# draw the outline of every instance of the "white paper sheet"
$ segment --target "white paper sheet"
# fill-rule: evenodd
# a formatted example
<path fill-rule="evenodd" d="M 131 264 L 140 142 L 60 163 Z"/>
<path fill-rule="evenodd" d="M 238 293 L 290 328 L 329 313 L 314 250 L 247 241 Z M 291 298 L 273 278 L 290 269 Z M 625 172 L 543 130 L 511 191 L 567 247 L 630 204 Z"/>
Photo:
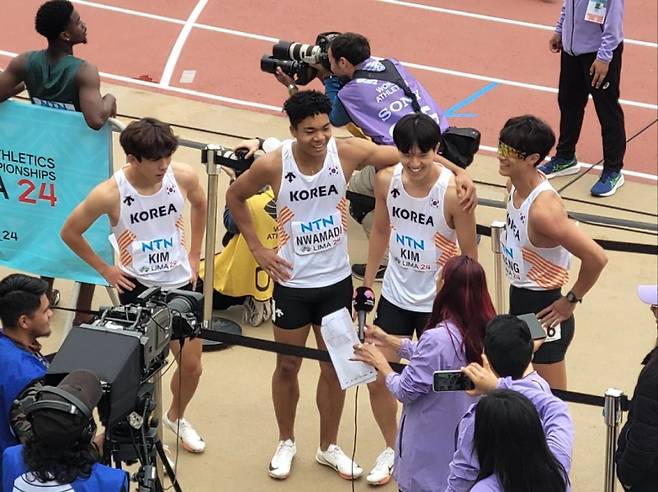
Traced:
<path fill-rule="evenodd" d="M 335 369 L 340 385 L 343 390 L 362 383 L 369 383 L 376 379 L 377 373 L 375 369 L 362 362 L 349 360 L 353 355 L 353 346 L 359 342 L 350 314 L 346 307 L 322 317 L 321 333 Z"/>

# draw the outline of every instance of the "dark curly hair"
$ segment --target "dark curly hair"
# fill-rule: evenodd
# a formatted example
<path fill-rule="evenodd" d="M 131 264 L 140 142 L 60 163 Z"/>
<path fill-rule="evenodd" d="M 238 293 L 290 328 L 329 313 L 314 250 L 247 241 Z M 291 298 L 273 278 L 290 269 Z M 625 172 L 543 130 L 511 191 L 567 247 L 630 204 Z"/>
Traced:
<path fill-rule="evenodd" d="M 327 96 L 318 91 L 312 90 L 300 91 L 288 98 L 284 104 L 283 109 L 288 116 L 291 125 L 296 128 L 299 123 L 308 117 L 320 114 L 325 114 L 329 115 L 332 106 L 331 102 Z"/>
<path fill-rule="evenodd" d="M 100 461 L 100 455 L 95 444 L 88 441 L 84 442 L 79 440 L 66 448 L 53 447 L 42 441 L 35 434 L 28 440 L 23 449 L 23 458 L 27 468 L 40 482 L 55 481 L 61 484 L 71 483 L 79 478 L 85 479 L 91 475 L 93 465 Z M 81 430 L 86 424 L 86 420 L 78 416 L 74 416 L 79 421 Z"/>
<path fill-rule="evenodd" d="M 59 34 L 66 30 L 70 22 L 70 19 L 74 9 L 73 4 L 67 0 L 50 0 L 41 5 L 36 14 L 35 19 L 35 28 L 37 32 L 48 39 L 49 41 L 54 40 L 59 36 Z"/>

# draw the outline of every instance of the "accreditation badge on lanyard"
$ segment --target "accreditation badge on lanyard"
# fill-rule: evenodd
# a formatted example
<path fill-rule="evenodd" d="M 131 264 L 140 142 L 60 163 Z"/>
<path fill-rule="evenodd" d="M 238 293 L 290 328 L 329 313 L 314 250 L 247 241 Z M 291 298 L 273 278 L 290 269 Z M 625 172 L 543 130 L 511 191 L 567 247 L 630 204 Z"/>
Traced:
<path fill-rule="evenodd" d="M 599 24 L 603 24 L 605 19 L 607 8 L 608 0 L 590 0 L 587 9 L 585 17 L 585 21 L 593 22 Z"/>

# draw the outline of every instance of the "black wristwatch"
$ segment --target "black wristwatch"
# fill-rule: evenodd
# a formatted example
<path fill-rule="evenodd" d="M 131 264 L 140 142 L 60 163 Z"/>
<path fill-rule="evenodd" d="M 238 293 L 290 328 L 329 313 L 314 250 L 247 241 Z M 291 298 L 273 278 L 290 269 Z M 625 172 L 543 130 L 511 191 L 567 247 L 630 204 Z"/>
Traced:
<path fill-rule="evenodd" d="M 582 303 L 582 299 L 577 298 L 577 296 L 572 292 L 574 291 L 569 291 L 565 296 L 568 302 L 572 304 L 578 303 Z"/>

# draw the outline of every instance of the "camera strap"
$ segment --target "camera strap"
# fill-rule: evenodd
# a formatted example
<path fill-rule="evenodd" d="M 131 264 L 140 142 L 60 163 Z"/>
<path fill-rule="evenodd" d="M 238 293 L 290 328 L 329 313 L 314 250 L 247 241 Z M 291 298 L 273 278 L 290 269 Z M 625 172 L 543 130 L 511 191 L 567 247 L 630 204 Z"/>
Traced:
<path fill-rule="evenodd" d="M 422 112 L 416 96 L 406 83 L 393 63 L 387 59 L 382 59 L 381 62 L 385 69 L 384 71 L 369 71 L 360 69 L 355 71 L 352 78 L 355 79 L 359 78 L 364 79 L 377 80 L 389 82 L 394 84 L 401 88 L 406 96 L 411 100 L 411 105 L 415 112 Z"/>

